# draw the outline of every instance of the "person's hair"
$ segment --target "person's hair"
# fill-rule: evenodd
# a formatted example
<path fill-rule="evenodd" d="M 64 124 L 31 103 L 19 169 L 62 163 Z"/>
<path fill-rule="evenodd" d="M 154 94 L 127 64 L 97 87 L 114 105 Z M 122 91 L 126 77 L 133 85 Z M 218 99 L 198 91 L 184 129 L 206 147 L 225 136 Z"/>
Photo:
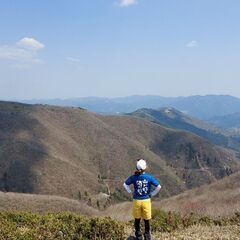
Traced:
<path fill-rule="evenodd" d="M 135 175 L 139 175 L 143 173 L 144 172 L 146 171 L 141 169 L 141 170 L 136 169 L 138 170 L 135 171 Z"/>

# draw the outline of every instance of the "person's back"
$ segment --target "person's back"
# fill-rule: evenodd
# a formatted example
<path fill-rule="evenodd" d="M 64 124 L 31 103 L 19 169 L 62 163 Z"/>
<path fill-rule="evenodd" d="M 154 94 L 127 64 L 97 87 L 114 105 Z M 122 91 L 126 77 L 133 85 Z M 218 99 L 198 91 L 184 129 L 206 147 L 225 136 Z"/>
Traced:
<path fill-rule="evenodd" d="M 134 185 L 134 189 L 133 198 L 134 199 L 138 200 L 149 199 L 150 197 L 152 186 L 153 184 L 156 188 L 159 184 L 159 183 L 153 176 L 148 173 L 144 172 L 137 174 L 136 173 L 129 178 L 127 179 L 125 183 L 128 185 L 132 184 Z"/>
<path fill-rule="evenodd" d="M 146 161 L 142 159 L 139 159 L 136 166 L 137 170 L 134 175 L 130 176 L 123 185 L 126 190 L 130 193 L 132 193 L 131 189 L 130 189 L 129 185 L 133 184 L 134 188 L 133 197 L 133 215 L 135 219 L 135 232 L 137 240 L 142 240 L 142 235 L 140 227 L 140 222 L 143 217 L 145 225 L 145 229 L 144 240 L 151 240 L 150 229 L 150 225 L 149 221 L 151 218 L 151 197 L 157 194 L 161 187 L 160 183 L 151 175 L 145 172 L 146 168 Z M 155 186 L 155 190 L 152 191 L 152 185 Z"/>

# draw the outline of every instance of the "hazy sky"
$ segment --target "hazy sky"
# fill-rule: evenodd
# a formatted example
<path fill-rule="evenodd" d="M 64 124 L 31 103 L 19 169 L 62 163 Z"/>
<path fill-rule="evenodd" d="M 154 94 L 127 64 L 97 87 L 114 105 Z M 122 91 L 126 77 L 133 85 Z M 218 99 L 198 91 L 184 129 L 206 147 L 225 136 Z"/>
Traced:
<path fill-rule="evenodd" d="M 165 96 L 184 96 L 198 94 L 229 94 L 240 97 L 240 0 L 235 0 L 0 0 L 0 99 L 59 98 L 81 97 L 88 96 L 102 96 L 109 97 L 133 95 L 138 94 L 142 95 L 151 94 Z"/>

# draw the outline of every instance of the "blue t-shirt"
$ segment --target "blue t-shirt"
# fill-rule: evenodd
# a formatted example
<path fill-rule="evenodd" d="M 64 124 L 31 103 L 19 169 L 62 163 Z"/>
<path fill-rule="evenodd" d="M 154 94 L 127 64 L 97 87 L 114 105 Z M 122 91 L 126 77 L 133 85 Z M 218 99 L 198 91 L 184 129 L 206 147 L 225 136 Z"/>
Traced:
<path fill-rule="evenodd" d="M 151 187 L 152 185 L 156 187 L 161 184 L 159 182 L 159 181 L 153 177 L 153 176 L 148 173 L 145 173 L 145 172 L 137 176 L 136 174 L 129 177 L 125 182 L 126 185 L 130 185 L 133 184 L 134 186 L 134 190 L 133 199 L 141 200 L 150 198 L 149 194 L 151 193 Z"/>

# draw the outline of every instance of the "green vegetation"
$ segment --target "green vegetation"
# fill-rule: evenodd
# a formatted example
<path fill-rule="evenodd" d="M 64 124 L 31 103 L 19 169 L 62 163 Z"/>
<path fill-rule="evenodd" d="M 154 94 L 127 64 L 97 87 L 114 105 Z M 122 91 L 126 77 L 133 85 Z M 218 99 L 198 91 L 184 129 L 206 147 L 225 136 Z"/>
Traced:
<path fill-rule="evenodd" d="M 240 224 L 240 212 L 236 212 L 233 216 L 229 217 L 216 218 L 212 218 L 207 216 L 198 216 L 191 213 L 191 214 L 185 216 L 181 216 L 180 214 L 172 212 L 168 212 L 168 213 L 164 211 L 159 209 L 155 209 L 153 212 L 152 227 L 152 231 L 155 232 L 172 232 L 177 230 L 184 229 L 197 225 L 210 226 L 219 226 L 238 225 Z"/>
<path fill-rule="evenodd" d="M 119 222 L 115 221 L 110 218 L 89 218 L 71 213 L 49 213 L 45 215 L 36 214 L 25 212 L 16 213 L 6 212 L 0 212 L 0 239 L 22 240 L 49 239 L 47 240 L 55 239 L 78 240 L 92 240 L 96 239 L 113 240 L 111 239 L 120 240 L 125 239 L 124 223 Z"/>
<path fill-rule="evenodd" d="M 49 213 L 44 215 L 27 212 L 0 212 L 0 239 L 3 240 L 9 239 L 14 240 L 33 240 L 37 239 L 42 240 L 60 239 L 73 240 L 121 240 L 126 239 L 128 230 L 133 227 L 133 223 L 125 223 L 116 221 L 108 217 L 102 218 L 91 218 L 66 212 L 58 213 Z M 208 231 L 218 229 L 220 231 L 223 229 L 233 229 L 240 224 L 240 213 L 236 212 L 234 216 L 221 218 L 216 219 L 204 216 L 201 217 L 191 214 L 187 216 L 182 216 L 179 214 L 171 212 L 166 212 L 159 209 L 153 210 L 152 229 L 153 235 L 158 236 L 162 239 L 170 239 L 173 235 L 177 236 L 182 234 L 192 228 L 201 229 L 208 228 Z M 182 238 L 173 238 L 176 239 L 184 239 Z M 197 233 L 201 235 L 201 231 Z"/>

